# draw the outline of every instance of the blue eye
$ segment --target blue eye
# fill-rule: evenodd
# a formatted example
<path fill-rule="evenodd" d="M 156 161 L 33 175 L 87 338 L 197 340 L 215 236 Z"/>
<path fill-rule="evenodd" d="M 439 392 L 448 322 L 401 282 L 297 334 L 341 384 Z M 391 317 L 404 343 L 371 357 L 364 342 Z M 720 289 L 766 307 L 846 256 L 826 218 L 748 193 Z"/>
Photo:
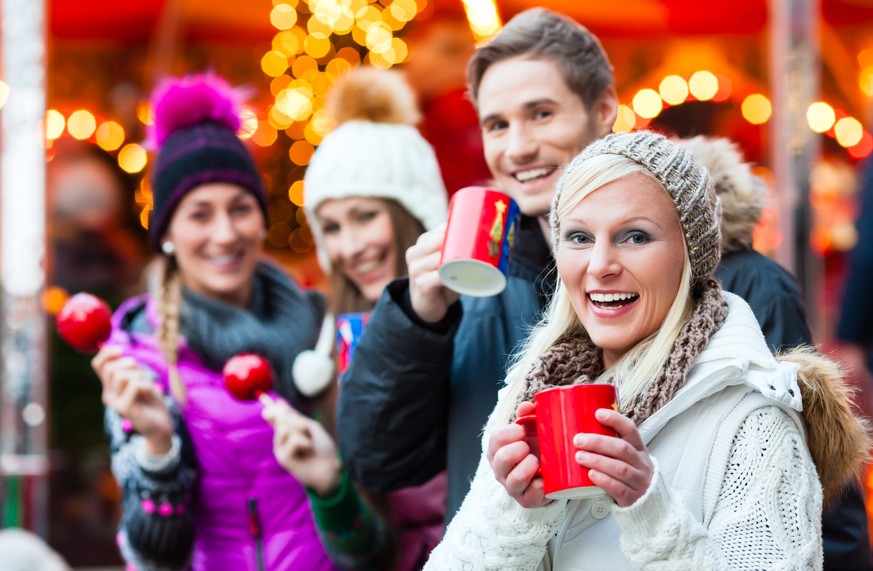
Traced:
<path fill-rule="evenodd" d="M 650 238 L 648 234 L 642 231 L 630 231 L 623 238 L 622 242 L 638 245 L 645 244 L 649 242 Z"/>
<path fill-rule="evenodd" d="M 589 235 L 583 232 L 575 231 L 568 231 L 564 237 L 564 241 L 568 242 L 574 245 L 586 245 L 594 242 Z"/>

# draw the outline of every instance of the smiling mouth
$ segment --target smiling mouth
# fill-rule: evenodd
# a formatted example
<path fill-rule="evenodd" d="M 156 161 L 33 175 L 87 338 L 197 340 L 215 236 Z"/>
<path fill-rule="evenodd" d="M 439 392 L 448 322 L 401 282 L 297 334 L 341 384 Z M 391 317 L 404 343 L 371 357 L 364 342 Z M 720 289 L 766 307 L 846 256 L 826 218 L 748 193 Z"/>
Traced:
<path fill-rule="evenodd" d="M 540 167 L 517 172 L 512 175 L 516 180 L 522 183 L 525 183 L 547 177 L 553 173 L 557 168 L 553 166 L 548 166 L 546 167 Z"/>
<path fill-rule="evenodd" d="M 639 294 L 631 293 L 589 293 L 588 297 L 595 306 L 605 309 L 618 309 L 630 304 L 639 299 Z"/>

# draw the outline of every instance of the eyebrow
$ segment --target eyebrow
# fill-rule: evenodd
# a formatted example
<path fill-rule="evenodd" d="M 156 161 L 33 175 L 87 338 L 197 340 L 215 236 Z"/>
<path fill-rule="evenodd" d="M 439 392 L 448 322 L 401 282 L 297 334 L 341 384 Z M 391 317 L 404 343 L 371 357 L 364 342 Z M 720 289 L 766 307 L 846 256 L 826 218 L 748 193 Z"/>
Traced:
<path fill-rule="evenodd" d="M 523 109 L 528 110 L 544 104 L 559 104 L 556 100 L 546 97 L 541 98 L 525 102 L 522 106 Z M 501 113 L 493 113 L 483 117 L 480 121 L 480 125 L 484 125 L 487 123 L 496 119 L 502 115 Z"/>
<path fill-rule="evenodd" d="M 661 229 L 661 225 L 654 220 L 644 215 L 640 215 L 618 221 L 617 225 L 627 225 L 635 223 L 633 222 L 645 221 L 651 223 Z M 586 222 L 577 218 L 568 218 L 561 223 L 574 222 L 584 226 L 588 224 Z"/>

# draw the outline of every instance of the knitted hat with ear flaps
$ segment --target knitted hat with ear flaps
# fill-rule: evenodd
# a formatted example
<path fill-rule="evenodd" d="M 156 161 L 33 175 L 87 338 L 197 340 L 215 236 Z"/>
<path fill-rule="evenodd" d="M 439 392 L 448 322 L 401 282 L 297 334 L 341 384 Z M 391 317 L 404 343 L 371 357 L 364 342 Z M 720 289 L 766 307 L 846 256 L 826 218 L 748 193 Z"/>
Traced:
<path fill-rule="evenodd" d="M 588 160 L 599 155 L 616 155 L 623 156 L 641 165 L 653 174 L 670 196 L 675 206 L 688 251 L 692 271 L 691 284 L 693 290 L 698 290 L 702 283 L 712 276 L 720 259 L 720 206 L 708 171 L 694 160 L 690 152 L 659 134 L 646 131 L 612 134 L 594 142 L 573 159 L 567 167 L 557 185 L 550 216 L 553 249 L 557 249 L 559 229 L 556 207 L 569 174 Z"/>
<path fill-rule="evenodd" d="M 221 78 L 213 74 L 201 74 L 168 79 L 156 88 L 151 98 L 154 111 L 154 124 L 150 130 L 148 145 L 157 151 L 157 158 L 151 176 L 151 182 L 154 202 L 149 225 L 149 243 L 154 251 L 161 252 L 160 242 L 166 232 L 175 209 L 188 192 L 203 184 L 222 182 L 238 185 L 256 198 L 266 221 L 267 199 L 262 180 L 250 152 L 236 134 L 241 126 L 238 94 Z"/>

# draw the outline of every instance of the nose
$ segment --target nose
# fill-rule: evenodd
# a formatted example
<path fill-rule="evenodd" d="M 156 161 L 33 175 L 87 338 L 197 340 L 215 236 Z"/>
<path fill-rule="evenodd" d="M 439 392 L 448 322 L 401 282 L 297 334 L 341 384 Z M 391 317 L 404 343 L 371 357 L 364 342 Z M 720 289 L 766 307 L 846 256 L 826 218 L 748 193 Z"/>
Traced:
<path fill-rule="evenodd" d="M 531 130 L 522 124 L 516 124 L 509 127 L 507 148 L 506 153 L 511 162 L 517 165 L 523 165 L 532 162 L 537 156 L 538 146 Z"/>
<path fill-rule="evenodd" d="M 348 261 L 352 261 L 356 257 L 365 249 L 365 242 L 357 232 L 350 228 L 347 228 L 341 233 L 340 242 L 341 253 L 344 259 Z"/>
<path fill-rule="evenodd" d="M 226 244 L 235 242 L 238 238 L 239 234 L 230 216 L 226 215 L 220 215 L 215 217 L 215 223 L 213 226 L 211 235 L 213 242 L 221 244 Z"/>
<path fill-rule="evenodd" d="M 614 276 L 620 273 L 621 269 L 621 265 L 619 261 L 618 252 L 615 245 L 606 240 L 600 240 L 595 243 L 591 251 L 587 270 L 589 274 L 598 279 L 602 279 Z"/>

